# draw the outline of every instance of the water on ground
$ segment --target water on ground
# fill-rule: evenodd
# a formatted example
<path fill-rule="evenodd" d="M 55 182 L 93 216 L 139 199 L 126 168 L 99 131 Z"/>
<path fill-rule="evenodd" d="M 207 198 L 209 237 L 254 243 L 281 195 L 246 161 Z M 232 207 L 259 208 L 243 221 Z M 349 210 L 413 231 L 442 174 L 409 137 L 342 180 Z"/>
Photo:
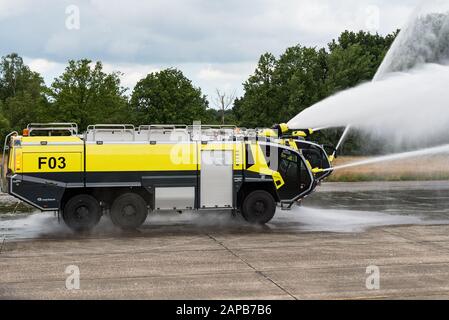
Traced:
<path fill-rule="evenodd" d="M 296 207 L 289 211 L 278 210 L 273 220 L 266 226 L 253 226 L 246 223 L 240 216 L 232 217 L 228 211 L 208 212 L 164 213 L 154 213 L 150 215 L 145 224 L 136 235 L 150 235 L 155 232 L 171 234 L 218 232 L 275 232 L 279 233 L 316 232 L 362 232 L 370 227 L 415 224 L 449 224 L 449 182 L 430 182 L 380 182 L 358 183 L 325 183 L 312 195 L 303 201 L 302 206 Z M 17 239 L 77 237 L 57 217 L 54 213 L 26 212 L 3 212 L 0 216 L 0 241 Z M 103 217 L 98 227 L 87 237 L 113 237 L 125 234 L 115 228 L 107 217 Z M 0 199 L 3 204 L 16 201 L 4 195 Z"/>

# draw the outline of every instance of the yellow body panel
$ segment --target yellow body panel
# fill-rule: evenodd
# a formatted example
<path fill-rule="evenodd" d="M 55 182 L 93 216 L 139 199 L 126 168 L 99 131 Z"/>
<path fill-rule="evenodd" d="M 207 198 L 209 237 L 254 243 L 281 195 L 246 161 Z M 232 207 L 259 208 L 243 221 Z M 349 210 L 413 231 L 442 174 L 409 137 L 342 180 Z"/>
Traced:
<path fill-rule="evenodd" d="M 60 152 L 42 152 L 38 153 L 30 152 L 25 152 L 22 154 L 23 164 L 22 172 L 25 173 L 52 172 L 79 172 L 83 171 L 83 159 L 82 152 Z"/>
<path fill-rule="evenodd" d="M 32 136 L 34 137 L 21 137 L 21 147 L 15 147 L 16 169 L 16 173 L 36 173 L 59 172 L 80 172 L 84 170 L 84 166 L 83 153 L 84 149 L 83 142 L 80 138 L 72 136 L 63 137 L 59 136 L 47 137 Z M 19 168 L 18 164 L 19 160 L 21 164 Z M 47 143 L 44 145 L 40 144 L 43 142 Z"/>
<path fill-rule="evenodd" d="M 144 171 L 190 171 L 201 170 L 201 162 L 200 151 L 205 150 L 226 150 L 233 151 L 233 170 L 243 170 L 245 166 L 245 142 L 227 143 L 213 142 L 205 144 L 198 142 L 174 144 L 166 144 L 160 143 L 156 144 L 136 143 L 108 144 L 86 144 L 86 172 L 121 172 Z M 78 137 L 70 136 L 39 137 L 20 137 L 22 147 L 15 147 L 15 157 L 10 158 L 10 167 L 17 166 L 16 173 L 63 172 L 84 172 L 84 148 L 83 141 Z M 246 169 L 250 171 L 273 177 L 278 189 L 285 183 L 279 173 L 270 169 L 267 164 L 260 147 L 257 143 L 252 143 L 251 148 L 256 164 Z M 45 140 L 44 146 L 40 143 Z"/>
<path fill-rule="evenodd" d="M 22 172 L 22 150 L 19 148 L 15 148 L 14 153 L 13 160 L 13 164 L 14 172 Z"/>
<path fill-rule="evenodd" d="M 84 143 L 83 142 L 79 137 L 75 136 L 28 136 L 26 137 L 21 137 L 21 140 L 22 144 L 33 143 L 39 143 L 42 141 L 46 141 L 49 143 L 78 143 L 82 145 Z"/>
<path fill-rule="evenodd" d="M 243 143 L 234 144 L 218 143 L 203 144 L 199 143 L 186 143 L 184 144 L 158 144 L 154 145 L 146 144 L 122 144 L 86 145 L 86 151 L 87 155 L 86 162 L 86 171 L 91 172 L 137 171 L 191 171 L 201 169 L 200 157 L 198 155 L 201 150 L 227 150 L 234 151 L 234 170 L 242 170 L 244 161 L 243 152 Z"/>
<path fill-rule="evenodd" d="M 145 144 L 106 144 L 102 145 L 86 145 L 86 171 L 91 172 L 137 171 L 185 171 L 197 169 L 197 158 L 194 144 L 159 144 L 155 145 Z"/>
<path fill-rule="evenodd" d="M 285 183 L 280 173 L 276 171 L 270 169 L 267 163 L 264 155 L 259 145 L 257 144 L 251 144 L 251 149 L 254 159 L 255 164 L 246 169 L 249 171 L 255 172 L 264 175 L 272 176 L 275 183 L 277 189 L 281 188 Z"/>

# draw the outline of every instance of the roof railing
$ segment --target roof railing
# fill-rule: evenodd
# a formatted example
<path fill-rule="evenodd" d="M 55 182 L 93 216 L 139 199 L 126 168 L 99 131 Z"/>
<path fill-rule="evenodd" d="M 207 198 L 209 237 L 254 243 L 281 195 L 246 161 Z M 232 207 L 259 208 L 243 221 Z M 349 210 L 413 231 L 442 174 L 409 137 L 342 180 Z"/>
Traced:
<path fill-rule="evenodd" d="M 186 125 L 176 124 L 152 124 L 150 125 L 141 125 L 138 127 L 138 131 L 144 131 L 154 129 L 168 129 L 166 130 L 175 129 L 187 129 L 187 127 Z"/>
<path fill-rule="evenodd" d="M 55 122 L 53 123 L 31 123 L 27 125 L 28 134 L 31 136 L 33 131 L 43 132 L 47 132 L 50 137 L 53 133 L 58 132 L 65 131 L 70 133 L 70 135 L 77 135 L 78 133 L 78 125 L 75 123 L 63 123 Z"/>
<path fill-rule="evenodd" d="M 191 139 L 190 133 L 188 131 L 186 125 L 168 124 L 154 124 L 150 125 L 143 125 L 139 126 L 138 131 L 139 136 L 145 135 L 144 139 L 148 141 L 187 141 Z"/>
<path fill-rule="evenodd" d="M 131 124 L 96 124 L 88 126 L 84 136 L 86 140 L 95 141 L 180 141 L 186 141 L 190 140 L 199 141 L 214 141 L 212 140 L 224 141 L 262 138 L 263 128 L 249 129 L 232 125 L 206 125 L 202 124 L 194 125 L 166 124 L 161 124 L 141 125 L 137 128 Z M 74 123 L 32 123 L 27 126 L 30 136 L 33 131 L 45 132 L 50 135 L 57 132 L 65 131 L 73 135 L 78 135 L 78 126 Z"/>
<path fill-rule="evenodd" d="M 241 129 L 234 125 L 206 125 L 200 124 L 202 125 L 197 125 L 189 126 L 188 128 L 191 133 L 197 140 L 208 141 L 216 140 L 219 141 L 231 141 L 237 139 L 238 136 L 241 136 Z"/>
<path fill-rule="evenodd" d="M 90 125 L 88 126 L 85 134 L 86 140 L 90 140 L 97 141 L 97 139 L 110 140 L 122 140 L 128 136 L 133 142 L 135 139 L 135 133 L 136 131 L 134 125 L 130 124 L 97 124 L 95 125 Z M 121 139 L 117 139 L 118 135 Z"/>

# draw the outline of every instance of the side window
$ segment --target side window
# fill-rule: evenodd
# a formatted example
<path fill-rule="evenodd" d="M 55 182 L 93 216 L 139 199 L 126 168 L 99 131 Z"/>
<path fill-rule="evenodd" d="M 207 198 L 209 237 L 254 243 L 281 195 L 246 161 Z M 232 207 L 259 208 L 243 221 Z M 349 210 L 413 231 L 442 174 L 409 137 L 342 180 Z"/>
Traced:
<path fill-rule="evenodd" d="M 301 180 L 303 185 L 306 186 L 310 185 L 311 181 L 311 178 L 309 173 L 309 169 L 308 169 L 306 164 L 301 160 L 303 159 L 297 159 L 299 160 L 298 162 L 300 167 L 299 172 L 300 180 Z"/>
<path fill-rule="evenodd" d="M 251 149 L 251 143 L 247 143 L 246 145 L 245 143 L 246 155 L 245 160 L 246 170 L 255 164 L 253 155 Z"/>
<path fill-rule="evenodd" d="M 297 154 L 287 149 L 282 149 L 280 153 L 280 158 L 285 160 L 291 162 L 297 163 L 298 162 L 298 158 Z"/>
<path fill-rule="evenodd" d="M 255 164 L 253 155 L 251 151 L 251 145 L 259 147 L 263 154 L 266 162 L 268 166 L 271 170 L 278 171 L 279 161 L 278 152 L 279 148 L 275 146 L 262 144 L 252 144 L 248 143 L 247 145 L 246 143 L 246 168 L 248 168 Z"/>
<path fill-rule="evenodd" d="M 295 180 L 299 178 L 299 174 L 298 167 L 299 162 L 298 155 L 295 153 L 289 150 L 285 149 L 280 149 L 279 154 L 279 172 L 286 178 L 293 179 Z"/>
<path fill-rule="evenodd" d="M 265 158 L 267 164 L 270 169 L 274 171 L 279 171 L 280 160 L 279 155 L 279 150 L 280 150 L 277 146 L 269 145 L 262 145 L 264 144 L 260 145 L 260 146 Z"/>

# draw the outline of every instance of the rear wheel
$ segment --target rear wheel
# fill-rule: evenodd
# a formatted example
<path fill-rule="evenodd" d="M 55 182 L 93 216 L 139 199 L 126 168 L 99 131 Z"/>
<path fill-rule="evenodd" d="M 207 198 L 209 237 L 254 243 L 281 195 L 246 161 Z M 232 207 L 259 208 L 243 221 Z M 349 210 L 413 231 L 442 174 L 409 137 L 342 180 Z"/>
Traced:
<path fill-rule="evenodd" d="M 125 193 L 120 196 L 113 202 L 110 213 L 110 217 L 113 223 L 117 226 L 124 229 L 135 229 L 141 226 L 145 221 L 147 217 L 148 211 L 147 205 L 144 199 L 140 195 L 133 193 Z"/>
<path fill-rule="evenodd" d="M 269 222 L 273 217 L 275 213 L 276 209 L 276 203 L 272 195 L 268 192 L 261 190 L 251 192 L 248 196 L 245 197 L 242 206 L 242 215 L 248 222 L 258 224 L 264 224 Z"/>
<path fill-rule="evenodd" d="M 73 197 L 67 202 L 64 208 L 62 215 L 64 221 L 68 227 L 77 232 L 89 231 L 90 230 L 97 225 L 101 218 L 101 208 L 97 200 L 93 197 L 89 195 L 85 194 L 81 194 Z"/>

